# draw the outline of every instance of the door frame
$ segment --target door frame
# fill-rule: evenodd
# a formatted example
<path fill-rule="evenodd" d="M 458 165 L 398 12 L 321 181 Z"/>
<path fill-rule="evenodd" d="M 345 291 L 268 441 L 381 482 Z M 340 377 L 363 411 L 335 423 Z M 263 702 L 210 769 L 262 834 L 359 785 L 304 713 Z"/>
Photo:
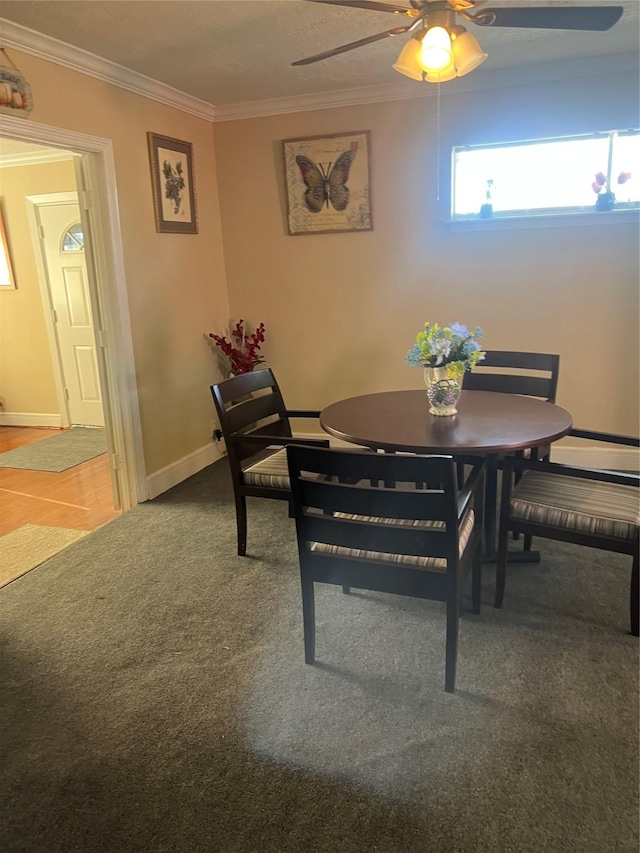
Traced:
<path fill-rule="evenodd" d="M 52 315 L 52 297 L 48 283 L 48 277 L 44 260 L 43 247 L 40 238 L 40 226 L 37 209 L 43 206 L 68 203 L 75 203 L 79 205 L 78 191 L 30 195 L 25 197 L 27 204 L 27 214 L 31 231 L 36 266 L 40 288 L 47 334 L 52 360 L 55 387 L 58 405 L 61 415 L 63 429 L 71 426 L 68 401 L 64 392 L 64 382 L 59 343 Z"/>
<path fill-rule="evenodd" d="M 78 197 L 85 234 L 85 257 L 93 310 L 108 447 L 118 494 L 113 497 L 124 511 L 149 498 L 145 469 L 133 347 L 116 189 L 116 175 L 112 140 L 42 124 L 7 115 L 0 115 L 0 136 L 16 140 L 69 150 L 82 156 L 75 158 Z"/>

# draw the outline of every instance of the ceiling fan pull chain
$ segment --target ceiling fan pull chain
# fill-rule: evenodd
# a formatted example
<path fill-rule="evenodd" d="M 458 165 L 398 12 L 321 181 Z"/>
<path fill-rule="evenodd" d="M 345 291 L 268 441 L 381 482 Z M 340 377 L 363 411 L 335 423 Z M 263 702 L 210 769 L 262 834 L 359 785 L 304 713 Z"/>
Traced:
<path fill-rule="evenodd" d="M 440 202 L 440 93 L 440 89 L 441 85 L 438 81 L 437 85 L 437 102 L 436 125 L 436 201 Z"/>

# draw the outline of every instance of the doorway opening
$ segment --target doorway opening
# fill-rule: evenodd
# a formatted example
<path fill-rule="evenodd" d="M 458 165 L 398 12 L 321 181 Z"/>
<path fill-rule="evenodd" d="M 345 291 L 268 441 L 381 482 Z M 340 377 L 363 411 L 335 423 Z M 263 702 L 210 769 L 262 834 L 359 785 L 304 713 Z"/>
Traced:
<path fill-rule="evenodd" d="M 101 489 L 110 501 L 112 517 L 148 498 L 144 466 L 132 347 L 115 190 L 115 174 L 111 141 L 7 117 L 0 117 L 0 154 L 21 142 L 32 149 L 40 146 L 41 163 L 47 152 L 57 151 L 59 159 L 72 159 L 76 182 L 62 197 L 43 198 L 49 185 L 31 191 L 31 199 L 21 201 L 39 234 L 51 232 L 48 248 L 43 237 L 39 261 L 41 291 L 54 376 L 56 406 L 45 407 L 44 414 L 23 425 L 23 435 L 12 434 L 13 445 L 26 446 L 40 442 L 49 431 L 34 427 L 79 425 L 104 428 L 107 446 L 105 461 L 107 478 Z M 41 496 L 43 503 L 66 505 L 71 513 L 82 508 L 83 501 L 71 493 L 61 499 Z M 55 254 L 59 257 L 58 272 L 60 282 L 57 295 L 47 289 Z M 56 304 L 60 300 L 66 301 L 66 313 L 74 321 L 61 329 Z M 25 298 L 26 285 L 18 280 L 15 292 L 0 294 L 4 298 L 14 295 L 14 307 Z M 13 513 L 24 500 L 20 488 L 8 489 Z M 11 406 L 0 409 L 0 426 L 19 423 L 12 419 Z M 28 225 L 19 236 L 21 242 L 32 241 Z M 48 410 L 58 414 L 58 423 L 46 423 Z M 11 468 L 0 467 L 4 487 Z M 111 519 L 104 514 L 95 527 Z M 0 397 L 6 398 L 6 391 L 0 383 Z M 43 470 L 36 473 L 41 478 L 48 476 Z M 10 243 L 19 237 L 9 233 Z M 82 465 L 71 473 L 81 473 Z"/>

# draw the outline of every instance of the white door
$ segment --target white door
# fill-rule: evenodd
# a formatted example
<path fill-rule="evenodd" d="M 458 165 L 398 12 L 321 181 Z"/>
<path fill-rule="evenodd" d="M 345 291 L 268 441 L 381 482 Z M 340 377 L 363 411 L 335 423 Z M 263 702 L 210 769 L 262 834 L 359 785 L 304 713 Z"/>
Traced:
<path fill-rule="evenodd" d="M 49 290 L 59 357 L 70 422 L 74 425 L 101 426 L 105 424 L 98 369 L 95 337 L 84 251 L 84 240 L 78 203 L 65 203 L 37 206 L 45 269 Z"/>

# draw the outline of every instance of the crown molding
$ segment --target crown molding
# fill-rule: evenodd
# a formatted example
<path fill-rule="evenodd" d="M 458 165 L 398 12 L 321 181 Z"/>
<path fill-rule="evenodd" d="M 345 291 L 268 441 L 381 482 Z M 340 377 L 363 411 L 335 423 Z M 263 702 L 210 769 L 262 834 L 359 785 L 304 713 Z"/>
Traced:
<path fill-rule="evenodd" d="M 300 112 L 353 106 L 371 103 L 429 97 L 435 96 L 438 87 L 405 80 L 390 84 L 216 106 L 86 51 L 0 17 L 0 45 L 10 47 L 68 68 L 212 122 L 239 120 Z M 444 91 L 448 93 L 469 92 L 577 77 L 597 76 L 621 71 L 638 75 L 638 53 L 575 59 L 552 63 L 492 69 L 483 66 L 468 76 L 446 83 Z"/>
<path fill-rule="evenodd" d="M 102 58 L 82 49 L 17 24 L 4 18 L 0 18 L 0 42 L 3 47 L 10 47 L 111 84 L 123 89 L 212 122 L 215 115 L 215 106 L 108 60 Z"/>
<path fill-rule="evenodd" d="M 429 92 L 418 92 L 400 83 L 318 93 L 217 106 L 214 121 L 219 122 L 317 110 L 352 106 L 383 101 L 408 99 L 427 95 Z"/>
<path fill-rule="evenodd" d="M 406 80 L 397 83 L 258 101 L 216 106 L 214 122 L 246 119 L 306 111 L 352 106 L 370 103 L 432 97 L 437 95 L 437 86 Z M 623 72 L 638 75 L 638 53 L 624 54 L 568 60 L 552 63 L 493 69 L 480 68 L 470 75 L 446 83 L 442 91 L 447 94 L 484 91 L 490 89 L 518 86 L 570 78 L 600 76 L 604 74 Z"/>

